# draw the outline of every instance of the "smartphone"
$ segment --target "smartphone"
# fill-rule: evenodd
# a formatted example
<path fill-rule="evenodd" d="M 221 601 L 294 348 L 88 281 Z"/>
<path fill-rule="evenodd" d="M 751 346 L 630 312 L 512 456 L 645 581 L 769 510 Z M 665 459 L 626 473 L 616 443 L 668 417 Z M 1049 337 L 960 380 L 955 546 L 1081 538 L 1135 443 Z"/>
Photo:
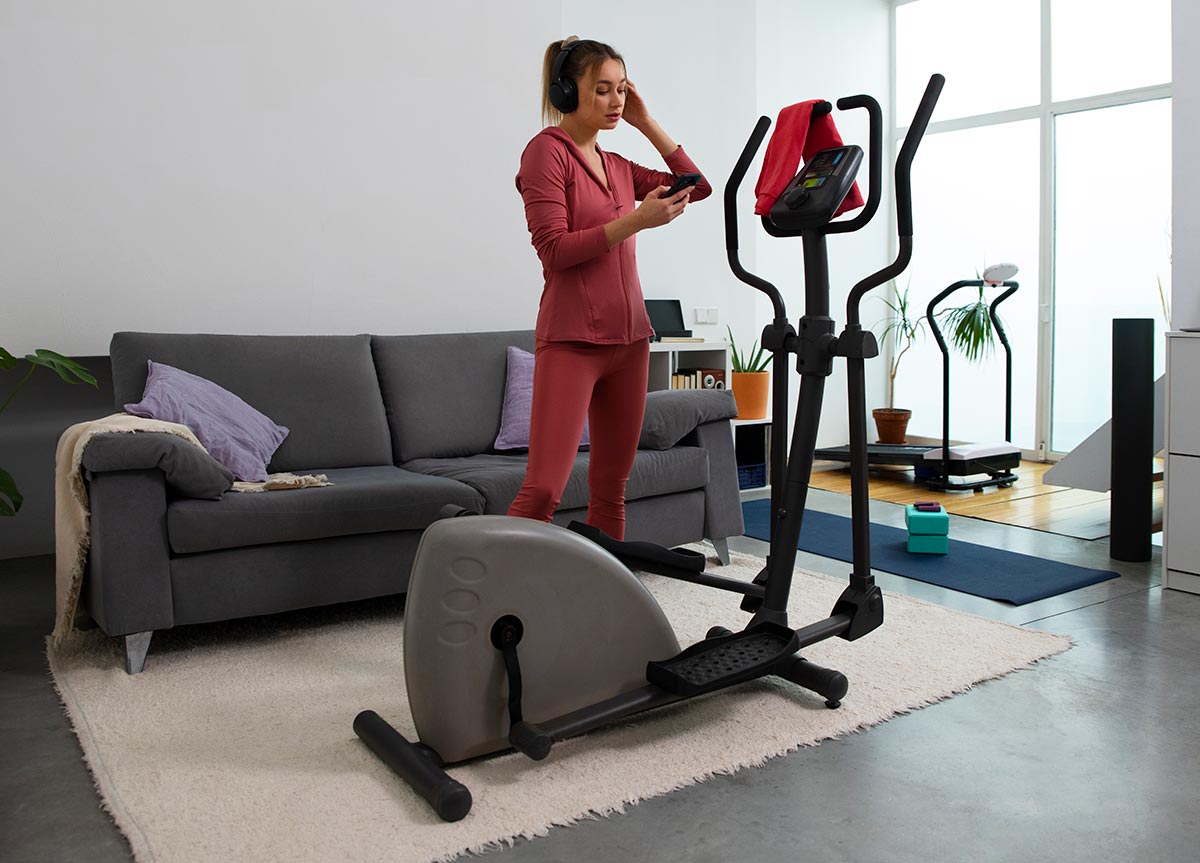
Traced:
<path fill-rule="evenodd" d="M 671 198 L 688 188 L 696 185 L 702 178 L 700 174 L 684 174 L 677 177 L 668 191 L 663 194 L 662 198 Z"/>

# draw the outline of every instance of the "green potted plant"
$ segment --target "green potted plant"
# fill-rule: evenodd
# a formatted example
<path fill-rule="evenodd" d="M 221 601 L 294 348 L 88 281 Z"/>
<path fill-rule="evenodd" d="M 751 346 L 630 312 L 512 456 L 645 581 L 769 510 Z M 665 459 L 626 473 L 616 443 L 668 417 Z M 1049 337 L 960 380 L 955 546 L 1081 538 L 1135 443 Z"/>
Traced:
<path fill-rule="evenodd" d="M 39 349 L 20 360 L 0 346 L 0 370 L 11 371 L 25 362 L 30 366 L 0 406 L 0 414 L 7 408 L 38 366 L 48 368 L 69 384 L 85 383 L 95 388 L 99 386 L 94 376 L 82 365 L 53 351 Z M 15 516 L 21 507 L 23 500 L 15 481 L 9 473 L 0 466 L 0 516 L 7 517 Z"/>
<path fill-rule="evenodd" d="M 909 294 L 911 281 L 902 292 L 892 280 L 890 297 L 884 297 L 883 301 L 889 310 L 888 316 L 882 321 L 885 325 L 880 335 L 881 341 L 886 341 L 890 337 L 893 341 L 893 349 L 888 368 L 887 407 L 873 409 L 872 414 L 876 424 L 879 443 L 902 444 L 906 442 L 906 431 L 912 412 L 908 409 L 895 407 L 895 384 L 900 364 L 904 356 L 924 334 L 924 317 L 918 313 L 914 315 Z"/>
<path fill-rule="evenodd" d="M 739 419 L 760 419 L 766 417 L 769 386 L 769 374 L 768 367 L 771 360 L 771 354 L 754 342 L 749 352 L 743 354 L 737 347 L 731 328 L 727 325 L 729 339 L 732 371 L 730 384 L 737 406 Z"/>

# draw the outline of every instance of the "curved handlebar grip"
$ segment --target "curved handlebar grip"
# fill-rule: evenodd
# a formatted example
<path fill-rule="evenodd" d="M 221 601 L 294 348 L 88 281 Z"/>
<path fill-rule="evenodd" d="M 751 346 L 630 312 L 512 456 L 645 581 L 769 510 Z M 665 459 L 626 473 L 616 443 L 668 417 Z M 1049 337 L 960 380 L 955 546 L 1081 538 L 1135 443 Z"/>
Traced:
<path fill-rule="evenodd" d="M 744 176 L 771 124 L 770 118 L 761 116 L 736 163 L 726 184 L 724 196 L 726 239 L 727 250 L 738 250 L 738 237 L 736 203 L 736 195 Z"/>
<path fill-rule="evenodd" d="M 832 222 L 825 228 L 825 233 L 841 233 L 857 231 L 866 225 L 874 216 L 877 211 L 881 199 L 883 136 L 883 121 L 881 108 L 876 100 L 867 94 L 840 98 L 837 103 L 838 110 L 847 110 L 864 107 L 869 113 L 869 182 L 868 197 L 862 210 L 852 219 L 842 222 Z"/>
<path fill-rule="evenodd" d="M 736 202 L 738 189 L 771 124 L 769 117 L 761 115 L 729 177 L 725 188 L 724 199 L 727 257 L 731 270 L 738 279 L 767 295 L 771 300 L 776 318 L 786 320 L 786 309 L 781 295 L 776 287 L 769 282 L 745 270 L 741 265 L 738 254 L 738 232 Z"/>
<path fill-rule="evenodd" d="M 946 79 L 941 74 L 933 74 L 930 79 L 914 117 L 907 132 L 896 163 L 896 186 L 898 233 L 902 236 L 912 236 L 912 209 L 910 177 L 911 173 L 911 163 L 926 129 Z"/>

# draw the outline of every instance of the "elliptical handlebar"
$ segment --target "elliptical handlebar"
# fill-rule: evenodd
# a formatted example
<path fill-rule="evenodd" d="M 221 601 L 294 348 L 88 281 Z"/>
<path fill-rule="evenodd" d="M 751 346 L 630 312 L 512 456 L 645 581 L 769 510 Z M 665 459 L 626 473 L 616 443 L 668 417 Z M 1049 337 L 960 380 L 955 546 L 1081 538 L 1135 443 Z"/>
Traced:
<path fill-rule="evenodd" d="M 769 117 L 761 115 L 727 181 L 724 194 L 726 244 L 728 261 L 732 271 L 738 279 L 764 293 L 771 299 L 776 320 L 787 320 L 786 309 L 781 294 L 773 284 L 749 272 L 742 267 L 738 254 L 739 247 L 736 202 L 738 189 L 771 124 Z"/>
<path fill-rule="evenodd" d="M 908 265 L 912 252 L 911 164 L 937 102 L 945 82 L 944 76 L 935 73 L 931 77 L 907 132 L 896 162 L 895 175 L 897 222 L 899 249 L 896 260 L 891 264 L 864 278 L 853 288 L 848 296 L 846 322 L 848 327 L 861 325 L 859 307 L 862 297 L 869 291 L 900 275 Z"/>
<path fill-rule="evenodd" d="M 878 208 L 881 196 L 883 134 L 883 121 L 881 108 L 876 100 L 867 94 L 840 98 L 837 103 L 838 110 L 867 109 L 869 116 L 869 139 L 868 156 L 869 162 L 868 185 L 868 197 L 862 210 L 852 219 L 846 221 L 829 223 L 823 231 L 828 234 L 852 232 L 861 229 L 873 218 Z"/>
<path fill-rule="evenodd" d="M 896 163 L 896 172 L 898 232 L 901 236 L 912 236 L 911 175 L 911 164 L 928 124 L 945 82 L 944 76 L 935 73 L 930 79 L 914 117 L 907 132 Z"/>

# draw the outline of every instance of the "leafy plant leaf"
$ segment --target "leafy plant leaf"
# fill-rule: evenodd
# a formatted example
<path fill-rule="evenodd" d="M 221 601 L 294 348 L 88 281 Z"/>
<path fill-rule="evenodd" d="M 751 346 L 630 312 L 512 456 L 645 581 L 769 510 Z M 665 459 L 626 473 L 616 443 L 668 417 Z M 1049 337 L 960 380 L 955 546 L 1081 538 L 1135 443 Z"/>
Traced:
<path fill-rule="evenodd" d="M 727 324 L 727 330 L 730 346 L 732 371 L 736 373 L 745 373 L 760 372 L 767 369 L 772 358 L 771 354 L 764 347 L 760 347 L 756 339 L 748 353 L 742 353 L 737 347 L 731 328 Z"/>
<path fill-rule="evenodd" d="M 946 310 L 940 316 L 949 331 L 951 345 L 970 361 L 975 361 L 991 354 L 994 348 L 994 332 L 988 306 L 984 298 L 983 289 L 979 288 L 979 298 L 973 302 Z"/>
<path fill-rule="evenodd" d="M 19 360 L 4 348 L 0 346 L 0 369 L 6 370 L 10 370 L 16 366 L 19 362 Z"/>
<path fill-rule="evenodd" d="M 6 471 L 0 468 L 0 517 L 8 517 L 15 516 L 20 509 L 23 502 L 23 497 L 20 493 L 14 480 Z"/>
<path fill-rule="evenodd" d="M 26 355 L 25 359 L 33 364 L 45 367 L 55 372 L 65 382 L 72 385 L 83 383 L 98 389 L 97 379 L 82 365 L 56 352 L 45 349 L 37 349 L 34 354 Z"/>

